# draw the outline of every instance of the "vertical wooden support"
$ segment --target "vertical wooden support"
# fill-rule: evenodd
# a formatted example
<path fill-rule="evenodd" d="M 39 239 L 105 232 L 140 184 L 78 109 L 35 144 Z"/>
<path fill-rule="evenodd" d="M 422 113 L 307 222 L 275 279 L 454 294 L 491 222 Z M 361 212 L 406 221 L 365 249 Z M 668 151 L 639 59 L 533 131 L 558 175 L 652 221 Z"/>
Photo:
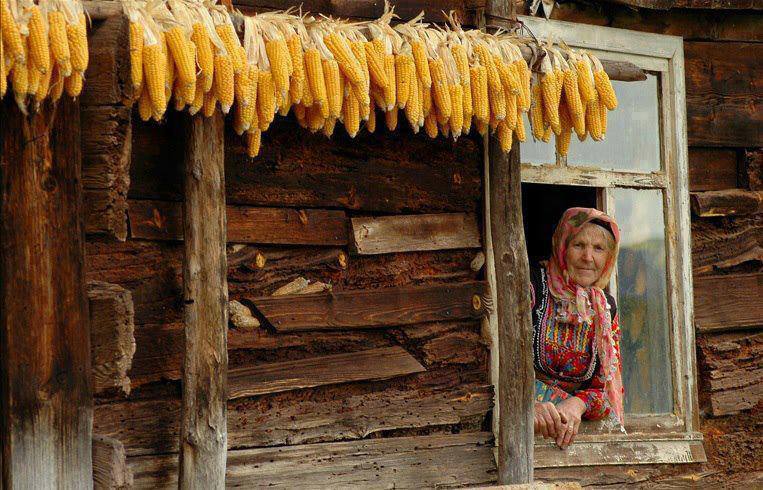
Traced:
<path fill-rule="evenodd" d="M 185 166 L 184 240 L 185 258 L 183 266 L 184 293 L 185 349 L 183 376 L 179 485 L 181 489 L 224 489 L 227 442 L 226 408 L 227 394 L 227 289 L 225 192 L 224 173 L 224 123 L 220 111 L 210 118 L 196 117 L 187 119 L 187 132 Z"/>
<path fill-rule="evenodd" d="M 24 117 L 10 97 L 6 97 L 0 108 L 0 444 L 2 450 L 2 474 L 0 488 L 92 488 L 91 432 L 93 411 L 90 378 L 90 341 L 87 299 L 84 287 L 84 236 L 83 225 L 79 103 L 65 96 L 55 108 L 46 104 L 35 115 Z"/>
<path fill-rule="evenodd" d="M 499 378 L 498 401 L 500 424 L 498 442 L 498 484 L 532 483 L 534 454 L 533 403 L 534 374 L 532 358 L 532 334 L 529 286 L 529 267 L 523 225 L 521 198 L 521 177 L 518 141 L 514 141 L 514 148 L 509 155 L 503 154 L 496 138 L 490 138 L 489 149 L 489 187 L 491 237 L 495 264 L 498 329 Z"/>

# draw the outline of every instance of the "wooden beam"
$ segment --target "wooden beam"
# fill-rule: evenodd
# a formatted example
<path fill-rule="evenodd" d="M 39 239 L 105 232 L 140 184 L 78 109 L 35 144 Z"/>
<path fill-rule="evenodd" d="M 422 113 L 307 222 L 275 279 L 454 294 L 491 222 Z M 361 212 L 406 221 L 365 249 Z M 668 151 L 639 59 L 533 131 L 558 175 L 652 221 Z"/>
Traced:
<path fill-rule="evenodd" d="M 759 149 L 745 151 L 745 179 L 748 187 L 754 191 L 763 191 L 763 148 L 757 148 Z"/>
<path fill-rule="evenodd" d="M 738 170 L 740 159 L 739 151 L 735 149 L 720 148 L 689 147 L 689 190 L 693 192 L 730 189 L 740 187 L 738 180 Z"/>
<path fill-rule="evenodd" d="M 99 435 L 93 435 L 92 451 L 93 469 L 93 488 L 96 490 L 119 490 L 132 488 L 133 482 L 133 476 L 126 460 L 125 448 L 119 440 L 107 436 Z"/>
<path fill-rule="evenodd" d="M 735 216 L 741 215 L 758 214 L 763 213 L 763 191 L 749 191 L 741 189 L 726 189 L 728 190 L 697 192 L 691 193 L 691 207 L 695 215 L 702 217 Z"/>
<path fill-rule="evenodd" d="M 227 440 L 226 407 L 228 357 L 227 353 L 228 305 L 226 251 L 226 228 L 224 158 L 224 119 L 219 111 L 209 118 L 198 116 L 185 119 L 186 132 L 184 226 L 184 246 L 183 279 L 185 350 L 183 365 L 182 412 L 180 439 L 180 489 L 222 489 L 225 485 L 225 475 Z"/>
<path fill-rule="evenodd" d="M 81 96 L 81 102 L 83 106 L 113 106 L 123 104 L 131 106 L 133 98 L 130 70 L 129 29 L 128 19 L 122 15 L 122 9 L 120 4 L 112 2 L 112 5 L 103 5 L 116 15 L 104 16 L 100 22 L 89 23 L 88 35 L 89 57 L 89 63 L 85 75 L 85 82 Z M 98 3 L 107 4 L 110 2 L 106 1 Z"/>
<path fill-rule="evenodd" d="M 228 205 L 226 209 L 227 219 L 227 238 L 229 242 L 234 243 L 341 246 L 348 244 L 347 220 L 345 211 L 317 209 L 266 208 Z M 183 240 L 182 228 L 183 216 L 181 202 L 130 200 L 128 213 L 130 220 L 130 237 L 136 239 L 165 240 Z"/>
<path fill-rule="evenodd" d="M 616 3 L 633 7 L 660 10 L 676 9 L 681 8 L 689 9 L 693 8 L 702 9 L 716 9 L 720 10 L 731 9 L 743 9 L 758 10 L 763 9 L 763 1 L 759 0 L 608 0 L 609 2 Z"/>
<path fill-rule="evenodd" d="M 109 393 L 115 389 L 128 396 L 131 390 L 130 379 L 127 374 L 132 365 L 132 361 L 136 346 L 134 335 L 134 310 L 131 292 L 117 285 L 98 281 L 88 283 L 88 295 L 91 329 L 91 359 L 93 379 L 93 390 L 96 395 Z"/>
<path fill-rule="evenodd" d="M 359 381 L 387 379 L 425 371 L 424 367 L 402 347 L 395 346 L 362 351 L 307 358 L 299 360 L 273 363 L 243 367 L 229 370 L 229 399 L 233 399 L 307 388 L 318 386 Z"/>
<path fill-rule="evenodd" d="M 738 265 L 744 262 L 756 260 L 763 262 L 763 215 L 758 215 L 728 219 L 694 220 L 691 226 L 692 250 L 692 268 L 695 275 L 705 274 Z"/>
<path fill-rule="evenodd" d="M 536 448 L 536 468 L 571 467 L 585 466 L 655 464 L 682 463 L 700 463 L 708 461 L 701 440 L 625 441 L 583 441 L 577 440 L 564 451 L 560 451 L 556 445 L 548 442 L 539 443 Z"/>
<path fill-rule="evenodd" d="M 521 188 L 522 175 L 519 143 L 515 138 L 513 150 L 507 155 L 501 149 L 496 138 L 487 138 L 485 148 L 488 156 L 489 176 L 489 195 L 484 197 L 490 201 L 490 231 L 495 263 L 498 334 L 498 345 L 492 347 L 498 351 L 500 376 L 498 389 L 500 428 L 498 436 L 498 484 L 533 483 L 534 436 L 533 431 L 533 392 L 534 374 L 532 362 L 532 333 L 529 291 L 529 264 L 523 226 Z M 512 2 L 496 0 L 487 2 L 485 14 L 501 18 L 510 18 L 514 15 Z"/>
<path fill-rule="evenodd" d="M 84 284 L 84 248 L 82 214 L 81 150 L 79 104 L 65 95 L 55 107 L 45 103 L 40 111 L 30 116 L 22 115 L 11 96 L 0 102 L 0 251 L 0 386 L 2 465 L 0 485 L 6 488 L 77 488 L 92 480 L 91 430 L 92 420 L 92 392 L 90 378 L 90 337 L 87 300 Z"/>
<path fill-rule="evenodd" d="M 370 290 L 355 290 L 316 294 L 253 298 L 249 300 L 263 317 L 279 332 L 306 330 L 353 329 L 362 328 L 381 328 L 432 321 L 462 319 L 467 318 L 480 319 L 486 312 L 487 285 L 483 282 L 468 282 L 455 284 L 395 287 Z"/>
<path fill-rule="evenodd" d="M 475 215 L 463 213 L 408 215 L 351 218 L 353 244 L 353 251 L 360 255 L 369 255 L 402 252 L 439 250 L 480 247 L 480 234 Z"/>
<path fill-rule="evenodd" d="M 229 451 L 227 483 L 232 487 L 252 488 L 266 482 L 269 486 L 285 488 L 336 488 L 340 487 L 377 488 L 437 488 L 449 486 L 478 486 L 495 481 L 495 468 L 492 452 L 492 434 L 484 432 L 368 439 L 360 441 L 339 442 Z M 135 478 L 135 486 L 139 488 L 166 489 L 177 488 L 176 455 L 157 455 L 129 459 Z"/>
<path fill-rule="evenodd" d="M 759 326 L 763 317 L 763 273 L 701 276 L 694 279 L 694 297 L 695 325 L 699 332 L 715 332 L 744 327 Z"/>

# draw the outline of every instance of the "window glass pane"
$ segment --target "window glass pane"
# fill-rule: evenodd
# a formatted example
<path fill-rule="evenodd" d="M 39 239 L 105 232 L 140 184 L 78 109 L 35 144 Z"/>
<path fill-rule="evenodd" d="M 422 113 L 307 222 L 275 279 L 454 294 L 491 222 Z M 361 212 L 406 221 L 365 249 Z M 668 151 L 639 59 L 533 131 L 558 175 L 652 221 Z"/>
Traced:
<path fill-rule="evenodd" d="M 618 308 L 621 330 L 621 348 L 623 363 L 623 380 L 626 392 L 625 411 L 631 413 L 671 413 L 673 409 L 673 395 L 669 320 L 668 313 L 665 240 L 662 190 L 651 190 L 614 189 L 614 206 L 616 218 L 621 230 L 621 247 L 618 261 L 617 284 Z"/>
<path fill-rule="evenodd" d="M 581 143 L 573 133 L 567 160 L 568 165 L 573 165 L 633 171 L 658 171 L 660 167 L 660 149 L 658 79 L 657 75 L 647 74 L 647 80 L 638 82 L 612 81 L 618 100 L 618 108 L 608 113 L 607 133 L 604 140 L 596 142 L 588 139 Z M 554 137 L 547 143 L 532 141 L 532 136 L 529 132 L 529 121 L 525 120 L 525 126 L 528 132 L 528 142 L 522 143 L 520 154 L 523 163 L 540 164 L 552 164 L 556 163 Z"/>

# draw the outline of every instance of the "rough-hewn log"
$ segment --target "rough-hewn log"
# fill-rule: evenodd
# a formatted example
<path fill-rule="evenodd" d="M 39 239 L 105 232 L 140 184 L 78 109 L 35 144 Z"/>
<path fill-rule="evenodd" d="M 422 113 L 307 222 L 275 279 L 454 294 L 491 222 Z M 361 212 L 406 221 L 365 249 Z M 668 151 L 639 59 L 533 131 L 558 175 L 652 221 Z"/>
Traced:
<path fill-rule="evenodd" d="M 759 149 L 755 150 L 749 150 L 745 152 L 746 174 L 747 186 L 754 191 L 763 191 L 763 149 Z"/>
<path fill-rule="evenodd" d="M 242 243 L 339 246 L 348 244 L 347 218 L 344 211 L 334 210 L 312 209 L 298 210 L 286 208 L 264 208 L 228 205 L 226 209 L 227 219 L 227 240 L 232 243 Z M 159 240 L 179 240 L 183 239 L 182 228 L 183 217 L 181 202 L 129 200 L 130 234 L 132 238 Z"/>
<path fill-rule="evenodd" d="M 109 392 L 115 389 L 126 395 L 130 393 L 131 385 L 127 373 L 131 366 L 136 347 L 134 335 L 134 312 L 132 296 L 129 291 L 117 285 L 98 281 L 88 283 L 88 295 L 91 330 L 90 334 L 91 344 L 91 359 L 93 378 L 93 390 L 96 395 Z"/>
<path fill-rule="evenodd" d="M 700 217 L 735 216 L 740 215 L 758 214 L 763 212 L 763 191 L 749 191 L 741 189 L 727 189 L 729 190 L 698 192 L 691 193 L 691 204 L 693 213 Z"/>
<path fill-rule="evenodd" d="M 760 325 L 763 317 L 763 273 L 703 276 L 695 278 L 694 285 L 695 325 L 700 332 L 722 331 L 736 328 Z"/>
<path fill-rule="evenodd" d="M 271 488 L 337 488 L 346 487 L 399 489 L 475 485 L 495 482 L 495 467 L 490 433 L 479 432 L 451 435 L 386 438 L 357 441 L 229 451 L 226 483 L 233 487 L 250 487 L 266 483 Z M 137 489 L 146 488 L 158 489 L 171 488 L 177 485 L 176 456 L 168 455 L 130 458 Z"/>
<path fill-rule="evenodd" d="M 763 1 L 759 0 L 607 0 L 613 3 L 617 3 L 633 7 L 651 9 L 664 10 L 682 8 L 715 9 L 763 9 Z"/>
<path fill-rule="evenodd" d="M 83 185 L 86 191 L 84 202 L 86 213 L 85 232 L 90 233 L 99 233 L 108 235 L 120 240 L 125 240 L 127 235 L 127 193 L 130 183 L 129 170 L 132 142 L 132 127 L 130 109 L 122 106 L 83 107 L 81 114 L 81 126 L 87 129 L 82 136 L 83 166 Z"/>
<path fill-rule="evenodd" d="M 331 384 L 336 384 L 357 381 L 386 379 L 421 372 L 426 369 L 404 349 L 398 346 L 391 347 L 309 358 L 293 361 L 281 362 L 237 368 L 229 371 L 229 399 L 233 399 Z"/>
<path fill-rule="evenodd" d="M 689 187 L 692 192 L 719 190 L 735 188 L 740 186 L 737 178 L 739 161 L 739 153 L 736 149 L 720 148 L 711 148 L 689 147 Z"/>
<path fill-rule="evenodd" d="M 127 18 L 123 16 L 119 4 L 112 2 L 98 2 L 111 9 L 115 15 L 104 17 L 102 21 L 93 23 L 89 29 L 88 40 L 90 56 L 88 68 L 85 74 L 86 82 L 80 99 L 83 106 L 117 105 L 132 99 L 132 91 L 130 75 L 129 38 L 129 25 Z"/>
<path fill-rule="evenodd" d="M 45 104 L 39 113 L 26 117 L 21 114 L 12 97 L 6 97 L 0 104 L 0 251 L 0 403 L 3 413 L 0 422 L 0 439 L 2 443 L 2 481 L 5 488 L 76 488 L 92 479 L 91 435 L 92 413 L 92 394 L 90 378 L 90 337 L 87 300 L 84 283 L 84 256 L 79 103 L 65 96 L 55 108 Z"/>
<path fill-rule="evenodd" d="M 124 445 L 118 440 L 107 436 L 97 435 L 93 435 L 92 449 L 93 471 L 93 488 L 96 490 L 124 490 L 132 488 L 133 482 L 133 478 L 132 473 L 127 464 Z"/>
<path fill-rule="evenodd" d="M 226 426 L 228 295 L 227 291 L 225 186 L 224 163 L 224 122 L 221 113 L 217 112 L 209 118 L 199 116 L 186 119 L 185 196 L 183 215 L 184 242 L 183 283 L 185 347 L 183 367 L 182 406 L 180 441 L 180 489 L 222 489 L 225 485 L 227 434 Z"/>
<path fill-rule="evenodd" d="M 363 255 L 383 254 L 387 253 L 468 248 L 476 248 L 480 246 L 480 234 L 475 215 L 462 213 L 388 216 L 375 218 L 365 217 L 351 219 L 354 252 Z"/>
<path fill-rule="evenodd" d="M 535 450 L 535 464 L 536 468 L 584 466 L 591 463 L 591 458 L 595 457 L 598 464 L 642 464 L 706 462 L 707 458 L 701 441 L 691 441 L 679 440 L 676 441 L 577 441 L 562 453 L 555 444 L 548 442 L 538 444 Z"/>
<path fill-rule="evenodd" d="M 763 111 L 760 104 L 763 99 L 763 85 L 760 81 L 763 77 L 763 43 L 736 43 L 686 42 L 684 46 L 688 135 L 689 145 L 696 146 L 763 147 Z"/>
<path fill-rule="evenodd" d="M 702 390 L 708 393 L 710 413 L 714 416 L 721 416 L 733 414 L 755 407 L 763 397 L 763 331 L 754 332 L 737 332 L 718 335 L 702 335 L 698 341 L 698 354 L 703 370 Z"/>
<path fill-rule="evenodd" d="M 694 220 L 691 227 L 692 233 L 692 267 L 695 275 L 704 274 L 735 266 L 747 261 L 757 260 L 763 262 L 763 214 L 746 217 Z"/>
<path fill-rule="evenodd" d="M 345 291 L 307 295 L 251 298 L 251 302 L 262 316 L 279 332 L 306 330 L 317 330 L 386 327 L 432 321 L 468 318 L 480 318 L 487 310 L 485 303 L 487 287 L 485 282 L 471 282 L 469 283 L 405 287 L 355 291 Z"/>

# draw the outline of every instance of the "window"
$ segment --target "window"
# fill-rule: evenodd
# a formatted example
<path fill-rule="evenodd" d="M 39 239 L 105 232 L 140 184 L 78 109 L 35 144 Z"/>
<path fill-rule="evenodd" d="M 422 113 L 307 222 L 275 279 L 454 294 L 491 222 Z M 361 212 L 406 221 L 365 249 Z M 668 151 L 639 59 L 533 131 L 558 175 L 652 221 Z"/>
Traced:
<path fill-rule="evenodd" d="M 601 59 L 631 61 L 647 72 L 647 79 L 639 82 L 614 82 L 620 105 L 610 116 L 605 142 L 580 142 L 574 137 L 567 159 L 556 156 L 553 144 L 527 142 L 520 145 L 524 201 L 554 196 L 542 206 L 525 210 L 525 218 L 532 217 L 533 224 L 526 223 L 529 255 L 547 255 L 551 234 L 562 210 L 572 205 L 593 205 L 615 216 L 622 229 L 621 251 L 609 291 L 617 298 L 622 330 L 623 379 L 626 389 L 626 434 L 605 432 L 601 423 L 588 422 L 574 445 L 564 452 L 536 438 L 536 468 L 584 465 L 693 462 L 705 460 L 698 427 L 690 264 L 686 125 L 682 39 L 673 37 L 525 17 L 521 18 L 538 38 L 552 37 L 596 53 Z"/>

